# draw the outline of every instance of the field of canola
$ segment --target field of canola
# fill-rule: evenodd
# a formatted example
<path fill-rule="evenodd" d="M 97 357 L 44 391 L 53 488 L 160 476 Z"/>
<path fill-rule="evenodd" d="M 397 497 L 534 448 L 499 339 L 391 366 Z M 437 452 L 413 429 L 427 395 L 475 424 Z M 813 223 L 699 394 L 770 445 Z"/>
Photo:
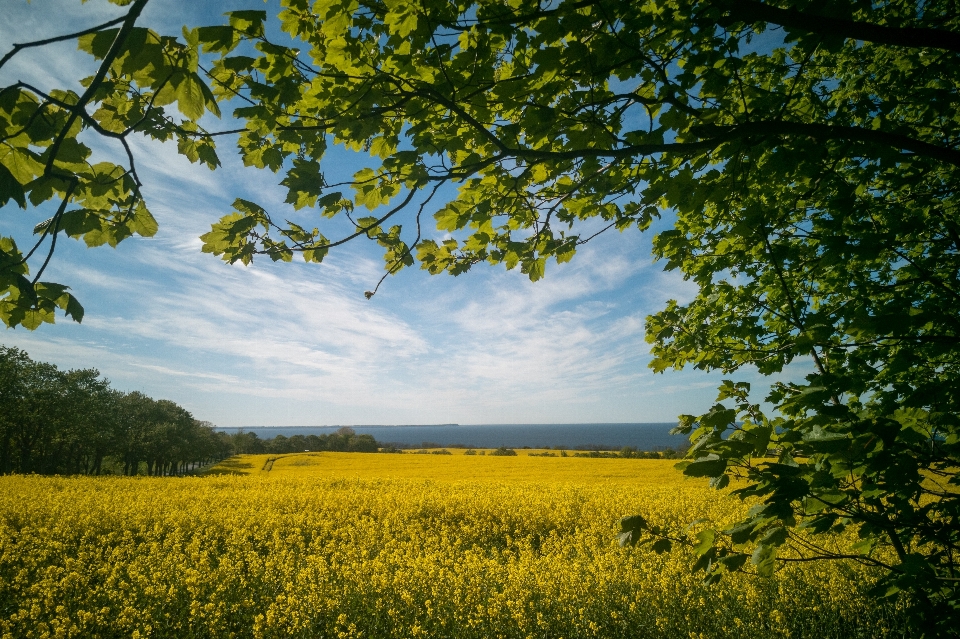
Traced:
<path fill-rule="evenodd" d="M 674 471 L 672 461 L 516 457 L 318 453 L 278 457 L 248 456 L 231 459 L 216 469 L 225 473 L 183 478 L 98 478 L 0 477 L 0 638 L 9 639 L 52 637 L 355 637 L 546 638 L 881 637 L 899 630 L 897 610 L 872 606 L 862 595 L 873 577 L 855 565 L 792 564 L 771 580 L 739 575 L 710 588 L 701 586 L 684 554 L 657 555 L 615 544 L 616 522 L 621 515 L 642 512 L 655 522 L 688 522 L 696 518 L 730 519 L 742 505 Z"/>

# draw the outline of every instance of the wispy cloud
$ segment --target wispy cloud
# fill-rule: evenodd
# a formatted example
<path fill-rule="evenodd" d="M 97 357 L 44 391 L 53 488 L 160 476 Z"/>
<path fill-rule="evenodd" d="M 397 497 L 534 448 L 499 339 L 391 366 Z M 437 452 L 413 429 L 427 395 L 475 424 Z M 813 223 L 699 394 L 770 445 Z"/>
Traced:
<path fill-rule="evenodd" d="M 133 366 L 157 372 L 166 375 L 181 377 L 186 377 L 204 379 L 209 379 L 234 383 L 238 382 L 240 378 L 234 375 L 230 375 L 211 373 L 201 373 L 178 370 L 163 366 L 153 365 L 133 362 Z"/>
<path fill-rule="evenodd" d="M 99 268 L 96 258 L 75 267 L 73 275 L 115 312 L 88 317 L 82 327 L 68 327 L 71 334 L 87 336 L 83 347 L 58 338 L 50 342 L 60 361 L 97 366 L 130 388 L 156 388 L 158 395 L 199 394 L 192 407 L 214 421 L 227 424 L 275 423 L 464 422 L 634 421 L 672 419 L 673 415 L 646 406 L 643 398 L 659 393 L 688 394 L 706 385 L 669 387 L 645 368 L 649 356 L 643 333 L 644 316 L 657 307 L 638 305 L 634 287 L 657 299 L 677 289 L 656 268 L 617 249 L 616 237 L 606 245 L 586 252 L 570 265 L 551 270 L 547 279 L 533 285 L 519 273 L 489 269 L 456 279 L 415 274 L 387 282 L 389 294 L 366 302 L 360 293 L 379 273 L 372 258 L 362 257 L 359 267 L 367 281 L 343 276 L 343 266 L 254 263 L 253 267 L 229 266 L 189 245 L 148 241 L 112 259 L 123 267 L 119 274 Z M 22 343 L 35 343 L 41 334 L 30 334 Z M 242 413 L 223 406 L 243 406 Z M 101 250 L 84 252 L 93 259 Z"/>
<path fill-rule="evenodd" d="M 481 266 L 459 279 L 416 272 L 391 277 L 371 302 L 361 296 L 383 275 L 383 263 L 376 247 L 359 242 L 329 256 L 323 265 L 275 264 L 260 259 L 251 267 L 228 265 L 201 251 L 198 236 L 229 210 L 235 196 L 258 201 L 279 217 L 316 219 L 316 211 L 291 212 L 274 173 L 245 169 L 226 138 L 219 145 L 224 167 L 214 173 L 179 156 L 173 145 L 132 139 L 148 203 L 161 226 L 156 238 L 127 240 L 117 249 L 85 250 L 75 243 L 64 243 L 49 270 L 50 277 L 73 285 L 89 312 L 82 326 L 64 322 L 32 332 L 7 330 L 1 341 L 25 348 L 32 356 L 68 367 L 97 367 L 119 387 L 176 400 L 203 418 L 225 425 L 355 423 L 662 421 L 709 406 L 716 377 L 688 371 L 674 376 L 655 376 L 645 367 L 650 357 L 643 330 L 644 318 L 670 299 L 689 300 L 696 288 L 674 273 L 665 274 L 650 261 L 649 241 L 635 232 L 601 237 L 585 247 L 570 265 L 549 265 L 547 279 L 532 285 L 521 273 Z M 36 81 L 49 87 L 86 74 L 83 60 L 71 48 L 57 51 L 58 64 L 11 66 L 12 73 L 37 72 Z M 52 29 L 34 18 L 34 6 L 17 4 L 17 34 L 0 24 L 0 43 L 49 35 Z M 94 24 L 118 13 L 113 4 L 65 6 L 60 27 Z M 189 21 L 162 2 L 150 5 L 150 20 Z M 96 152 L 120 161 L 119 148 L 96 141 Z"/>

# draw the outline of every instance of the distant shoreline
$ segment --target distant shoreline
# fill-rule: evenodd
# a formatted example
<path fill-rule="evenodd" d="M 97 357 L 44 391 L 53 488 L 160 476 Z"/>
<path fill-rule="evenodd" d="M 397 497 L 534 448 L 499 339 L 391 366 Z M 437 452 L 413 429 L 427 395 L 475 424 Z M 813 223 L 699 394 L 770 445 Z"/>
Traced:
<path fill-rule="evenodd" d="M 350 428 L 427 428 L 450 427 L 534 427 L 539 426 L 562 427 L 617 426 L 662 426 L 666 424 L 672 425 L 677 422 L 576 422 L 574 423 L 491 423 L 469 424 L 450 423 L 432 424 L 347 424 L 306 426 L 302 425 L 286 426 L 269 426 L 259 425 L 237 426 L 217 426 L 216 430 L 282 429 L 327 429 Z"/>
<path fill-rule="evenodd" d="M 403 425 L 300 426 L 290 427 L 220 427 L 216 429 L 229 435 L 235 435 L 242 432 L 254 434 L 261 438 L 327 435 L 347 426 L 359 434 L 370 434 L 380 443 L 427 448 L 451 447 L 494 448 L 500 447 L 557 448 L 574 449 L 584 447 L 588 449 L 635 447 L 642 450 L 653 450 L 686 445 L 686 437 L 669 434 L 677 422 L 648 422 L 622 423 L 523 424 L 489 424 L 467 425 L 463 424 Z"/>
<path fill-rule="evenodd" d="M 457 427 L 462 425 L 454 423 L 445 424 L 352 424 L 330 425 L 308 426 L 231 426 L 216 427 L 219 430 L 263 429 L 327 429 L 350 428 L 394 428 L 417 427 Z"/>

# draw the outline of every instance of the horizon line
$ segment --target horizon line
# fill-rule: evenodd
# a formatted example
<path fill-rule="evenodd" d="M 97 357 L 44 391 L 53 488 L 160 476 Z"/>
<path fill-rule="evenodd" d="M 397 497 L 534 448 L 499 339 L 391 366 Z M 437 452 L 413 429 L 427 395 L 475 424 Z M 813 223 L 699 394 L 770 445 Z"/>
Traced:
<path fill-rule="evenodd" d="M 219 428 L 241 429 L 246 428 L 341 428 L 345 427 L 354 428 L 392 428 L 415 427 L 452 427 L 477 426 L 549 426 L 582 425 L 586 426 L 595 425 L 649 425 L 674 424 L 677 420 L 672 421 L 642 422 L 538 422 L 516 423 L 511 422 L 497 423 L 478 423 L 462 424 L 458 423 L 406 424 L 350 424 L 316 425 L 254 425 L 232 426 L 215 426 Z"/>

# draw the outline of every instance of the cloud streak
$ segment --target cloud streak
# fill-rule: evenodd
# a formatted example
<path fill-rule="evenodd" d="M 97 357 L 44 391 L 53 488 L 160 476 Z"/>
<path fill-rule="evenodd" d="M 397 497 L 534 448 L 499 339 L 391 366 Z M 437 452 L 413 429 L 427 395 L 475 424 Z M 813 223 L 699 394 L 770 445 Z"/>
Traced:
<path fill-rule="evenodd" d="M 82 326 L 64 322 L 35 332 L 7 331 L 1 341 L 64 367 L 97 367 L 121 389 L 140 391 L 181 402 L 199 417 L 224 425 L 329 424 L 362 423 L 666 421 L 708 407 L 716 378 L 693 372 L 657 377 L 645 367 L 650 357 L 643 330 L 644 318 L 670 298 L 689 299 L 695 289 L 675 274 L 665 274 L 651 262 L 649 240 L 634 232 L 601 236 L 585 247 L 571 264 L 549 267 L 547 279 L 532 285 L 521 273 L 481 267 L 458 279 L 408 271 L 390 279 L 371 302 L 361 296 L 384 273 L 377 247 L 360 242 L 333 254 L 322 265 L 255 263 L 252 267 L 232 266 L 200 251 L 199 235 L 229 210 L 235 196 L 251 198 L 279 215 L 316 216 L 314 211 L 291 212 L 283 203 L 285 194 L 272 173 L 245 169 L 226 139 L 219 144 L 223 167 L 214 173 L 177 155 L 174 145 L 132 139 L 148 204 L 161 225 L 156 238 L 127 240 L 117 249 L 86 250 L 74 242 L 64 243 L 49 271 L 51 278 L 71 284 L 89 312 Z M 49 87 L 86 74 L 85 62 L 70 47 L 57 49 L 58 64 L 18 63 L 11 73 L 38 72 L 37 81 Z M 16 40 L 50 35 L 52 27 L 33 18 L 34 9 L 17 4 L 15 23 L 29 26 Z M 83 26 L 115 16 L 116 9 L 106 4 L 80 10 Z M 96 141 L 96 154 L 121 160 L 119 149 Z M 29 235 L 31 220 L 3 221 L 4 226 Z M 162 3 L 150 3 L 153 18 L 170 22 Z M 64 5 L 61 28 L 77 14 L 77 7 Z M 10 28 L 0 25 L 0 41 L 12 42 Z"/>

